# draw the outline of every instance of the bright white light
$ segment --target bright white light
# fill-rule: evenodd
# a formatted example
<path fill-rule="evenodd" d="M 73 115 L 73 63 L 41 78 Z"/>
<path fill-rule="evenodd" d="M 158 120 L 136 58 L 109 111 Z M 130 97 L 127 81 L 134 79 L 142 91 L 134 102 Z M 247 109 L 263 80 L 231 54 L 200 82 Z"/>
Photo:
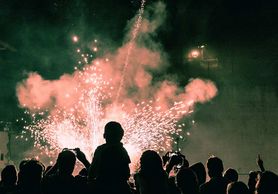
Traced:
<path fill-rule="evenodd" d="M 73 42 L 78 42 L 79 39 L 78 36 L 74 35 L 72 38 Z"/>
<path fill-rule="evenodd" d="M 198 58 L 200 54 L 201 53 L 197 50 L 192 50 L 191 53 L 192 58 Z"/>

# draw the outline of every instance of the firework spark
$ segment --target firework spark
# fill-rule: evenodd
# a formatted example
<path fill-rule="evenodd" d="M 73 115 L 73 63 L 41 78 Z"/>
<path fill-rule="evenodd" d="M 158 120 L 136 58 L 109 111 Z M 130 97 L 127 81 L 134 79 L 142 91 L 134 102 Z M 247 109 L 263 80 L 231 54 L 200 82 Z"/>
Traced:
<path fill-rule="evenodd" d="M 143 151 L 147 149 L 151 149 L 161 152 L 172 150 L 175 136 L 180 137 L 183 126 L 177 124 L 181 118 L 191 113 L 195 103 L 203 103 L 213 98 L 217 93 L 217 89 L 211 81 L 198 79 L 192 79 L 183 91 L 174 83 L 168 80 L 157 83 L 152 83 L 152 76 L 146 69 L 156 69 L 166 60 L 161 52 L 150 49 L 137 45 L 135 39 L 138 33 L 150 33 L 157 29 L 156 22 L 141 21 L 144 7 L 145 0 L 142 3 L 140 14 L 131 32 L 132 39 L 115 52 L 98 58 L 91 57 L 97 53 L 92 48 L 92 53 L 84 53 L 82 48 L 76 48 L 76 53 L 80 58 L 79 62 L 80 66 L 74 68 L 75 72 L 71 75 L 65 74 L 57 80 L 44 80 L 38 73 L 30 73 L 28 78 L 17 85 L 17 94 L 20 105 L 28 110 L 34 122 L 24 128 L 30 131 L 35 140 L 35 147 L 40 149 L 42 154 L 55 157 L 64 148 L 74 148 L 79 147 L 90 158 L 96 147 L 103 142 L 103 128 L 107 122 L 113 120 L 121 123 L 125 131 L 123 142 L 133 162 L 137 161 Z M 162 12 L 158 12 L 166 7 L 158 3 L 157 16 L 159 19 Z M 145 30 L 139 30 L 141 22 Z M 94 44 L 100 41 L 94 39 Z"/>
<path fill-rule="evenodd" d="M 170 109 L 164 110 L 159 106 L 159 99 L 155 100 L 143 101 L 133 105 L 132 109 L 124 103 L 120 105 L 113 102 L 113 88 L 108 81 L 103 80 L 101 74 L 97 74 L 99 71 L 98 67 L 92 66 L 78 73 L 78 77 L 80 78 L 80 82 L 77 88 L 75 88 L 75 94 L 80 94 L 78 102 L 71 107 L 66 109 L 58 109 L 53 113 L 49 114 L 46 118 L 38 119 L 38 115 L 44 115 L 48 112 L 40 112 L 40 114 L 32 114 L 34 122 L 30 125 L 25 127 L 27 131 L 30 130 L 35 139 L 35 146 L 40 149 L 51 157 L 56 155 L 62 148 L 73 148 L 78 147 L 85 152 L 87 156 L 91 156 L 95 148 L 103 142 L 103 128 L 107 121 L 114 120 L 119 121 L 123 126 L 125 130 L 123 141 L 133 161 L 137 160 L 143 150 L 150 149 L 161 151 L 171 150 L 174 134 L 178 135 L 181 130 L 177 125 L 177 121 L 188 112 L 190 106 L 186 106 L 181 102 L 176 102 Z"/>
<path fill-rule="evenodd" d="M 135 23 L 134 22 L 134 27 L 133 27 L 131 39 L 128 44 L 127 54 L 125 58 L 124 66 L 123 71 L 121 77 L 120 84 L 117 93 L 116 98 L 116 102 L 118 102 L 119 97 L 121 93 L 121 91 L 123 87 L 125 76 L 129 64 L 129 60 L 133 46 L 137 37 L 139 30 L 140 27 L 142 22 L 142 17 L 144 12 L 145 0 L 142 0 L 141 3 L 140 9 L 139 10 L 138 17 Z"/>

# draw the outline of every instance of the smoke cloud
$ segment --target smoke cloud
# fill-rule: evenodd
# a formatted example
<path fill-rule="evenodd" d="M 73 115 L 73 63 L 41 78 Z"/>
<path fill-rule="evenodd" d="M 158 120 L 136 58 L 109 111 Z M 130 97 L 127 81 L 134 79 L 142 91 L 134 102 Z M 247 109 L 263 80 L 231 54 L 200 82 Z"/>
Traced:
<path fill-rule="evenodd" d="M 132 46 L 132 50 L 129 59 L 124 82 L 123 89 L 119 98 L 121 102 L 128 100 L 136 101 L 153 98 L 159 98 L 161 106 L 167 108 L 176 101 L 181 101 L 195 103 L 199 102 L 203 103 L 213 98 L 217 93 L 217 89 L 213 82 L 207 80 L 197 79 L 192 79 L 181 93 L 178 84 L 168 80 L 158 83 L 153 83 L 151 74 L 148 70 L 159 70 L 165 68 L 165 64 L 169 65 L 165 54 L 160 48 L 159 43 L 154 42 L 151 37 L 155 34 L 157 29 L 159 28 L 166 16 L 164 3 L 158 2 L 146 10 L 144 18 L 138 32 L 136 41 L 131 42 L 127 42 L 114 53 L 110 53 L 100 58 L 93 60 L 91 64 L 76 72 L 71 75 L 67 74 L 62 75 L 59 80 L 45 80 L 38 74 L 33 72 L 29 74 L 28 78 L 17 85 L 17 94 L 20 106 L 28 109 L 34 111 L 38 109 L 50 109 L 61 108 L 65 109 L 70 108 L 79 101 L 80 95 L 76 91 L 79 86 L 88 87 L 83 83 L 87 80 L 79 77 L 80 72 L 84 75 L 91 73 L 87 70 L 96 65 L 100 70 L 104 80 L 109 80 L 115 89 L 113 95 L 114 97 L 119 84 L 123 72 L 123 67 L 128 49 Z M 135 29 L 130 23 L 128 35 Z M 104 61 L 109 57 L 109 62 Z M 133 21 L 135 21 L 136 16 Z"/>
<path fill-rule="evenodd" d="M 170 64 L 167 60 L 167 55 L 163 50 L 158 42 L 155 42 L 153 38 L 166 17 L 165 4 L 158 2 L 147 8 L 141 22 L 141 26 L 137 27 L 133 24 L 137 21 L 135 17 L 129 25 L 129 29 L 126 36 L 126 42 L 114 52 L 106 53 L 102 56 L 94 59 L 90 64 L 85 65 L 81 68 L 77 69 L 73 74 L 65 74 L 56 80 L 46 80 L 40 75 L 34 72 L 30 73 L 27 79 L 19 83 L 16 88 L 19 105 L 27 109 L 32 112 L 47 111 L 52 115 L 64 114 L 64 112 L 69 113 L 77 118 L 79 127 L 81 122 L 86 122 L 86 131 L 93 127 L 97 127 L 93 120 L 98 120 L 100 116 L 106 120 L 116 120 L 124 115 L 135 111 L 135 118 L 139 117 L 144 119 L 145 116 L 138 116 L 136 111 L 138 103 L 142 103 L 152 101 L 151 104 L 156 111 L 153 112 L 156 123 L 163 122 L 164 117 L 171 117 L 172 108 L 177 110 L 169 122 L 173 123 L 175 119 L 179 119 L 186 115 L 193 108 L 195 103 L 204 103 L 214 98 L 217 94 L 217 89 L 213 82 L 208 80 L 203 80 L 198 78 L 190 80 L 188 84 L 183 87 L 171 80 L 166 79 L 162 81 L 154 81 L 152 72 L 160 71 L 165 71 Z M 163 130 L 164 126 L 156 128 L 153 126 L 144 126 L 138 125 L 136 120 L 134 127 L 142 127 L 142 130 L 135 133 L 134 131 L 127 132 L 130 136 L 130 141 L 136 142 L 141 145 L 140 149 L 151 148 L 159 148 L 160 144 L 165 144 L 167 150 L 171 145 L 172 138 L 168 137 L 168 132 L 163 132 L 166 134 L 160 135 L 158 129 Z M 54 128 L 54 130 L 61 131 L 61 135 L 58 140 L 51 140 L 52 142 L 56 141 L 60 141 L 58 147 L 69 147 L 67 144 L 70 138 L 64 139 L 65 134 L 65 130 L 72 130 L 73 135 L 72 142 L 80 142 L 80 133 L 74 132 L 75 126 L 66 118 L 63 122 L 52 124 L 47 126 L 47 130 Z M 138 142 L 138 136 L 146 135 L 144 130 L 152 130 L 148 127 L 152 127 L 154 138 L 160 137 L 161 141 L 153 140 L 146 142 Z M 83 150 L 91 151 L 93 146 L 89 146 L 93 140 L 95 144 L 99 143 L 97 137 L 93 137 L 93 139 L 87 138 L 88 142 L 84 140 L 83 144 L 78 146 Z M 141 152 L 130 143 L 126 146 L 130 148 L 129 153 L 136 152 L 137 156 Z M 158 110 L 167 112 L 163 115 L 158 113 L 157 120 L 155 117 Z M 137 29 L 136 38 L 130 38 L 133 32 Z M 172 124 L 165 123 L 174 134 Z M 52 130 L 44 133 L 52 134 L 46 137 L 53 138 Z M 148 107 L 141 110 L 150 112 L 151 108 Z M 97 112 L 102 105 L 102 113 Z M 87 99 L 93 95 L 95 99 Z M 95 117 L 89 120 L 88 117 Z M 85 130 L 82 124 L 82 130 Z M 101 132 L 99 137 L 102 138 Z"/>

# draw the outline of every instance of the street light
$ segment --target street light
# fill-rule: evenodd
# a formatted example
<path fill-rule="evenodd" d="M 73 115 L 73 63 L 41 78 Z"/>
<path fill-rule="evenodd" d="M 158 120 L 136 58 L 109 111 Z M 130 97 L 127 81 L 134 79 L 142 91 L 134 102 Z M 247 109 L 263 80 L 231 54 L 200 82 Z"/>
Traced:
<path fill-rule="evenodd" d="M 197 50 L 192 50 L 191 53 L 191 57 L 194 58 L 198 58 L 200 56 L 200 52 Z"/>
<path fill-rule="evenodd" d="M 187 59 L 190 62 L 194 61 L 199 63 L 202 67 L 207 68 L 207 69 L 208 75 L 211 67 L 214 68 L 218 67 L 218 59 L 212 56 L 210 52 L 208 51 L 207 46 L 208 45 L 201 45 L 196 48 L 196 47 L 189 52 Z"/>

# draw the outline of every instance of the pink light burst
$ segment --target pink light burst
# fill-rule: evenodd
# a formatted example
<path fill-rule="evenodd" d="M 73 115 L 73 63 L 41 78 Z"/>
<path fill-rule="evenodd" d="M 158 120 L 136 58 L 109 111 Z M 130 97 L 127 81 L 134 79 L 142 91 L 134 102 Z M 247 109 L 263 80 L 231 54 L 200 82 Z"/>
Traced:
<path fill-rule="evenodd" d="M 45 152 L 51 157 L 55 155 L 64 148 L 72 148 L 79 147 L 89 158 L 97 146 L 104 143 L 103 136 L 103 128 L 107 121 L 114 120 L 119 121 L 123 126 L 125 130 L 123 141 L 133 161 L 137 161 L 142 152 L 147 149 L 153 149 L 162 152 L 172 149 L 173 139 L 174 134 L 178 135 L 181 131 L 177 126 L 177 122 L 183 115 L 187 114 L 189 107 L 181 102 L 177 102 L 169 109 L 165 110 L 161 108 L 159 99 L 155 100 L 142 101 L 136 104 L 132 103 L 127 104 L 123 103 L 119 105 L 114 102 L 113 89 L 108 81 L 103 80 L 98 68 L 94 66 L 90 66 L 79 72 L 77 77 L 80 81 L 73 93 L 72 96 L 79 94 L 78 102 L 69 107 L 63 106 L 48 114 L 45 118 L 40 119 L 36 119 L 37 114 L 32 114 L 34 120 L 33 124 L 26 126 L 26 130 L 30 130 L 35 139 L 35 146 Z M 43 114 L 47 115 L 45 111 Z"/>
<path fill-rule="evenodd" d="M 76 51 L 80 56 L 79 65 L 85 65 L 81 68 L 75 67 L 75 72 L 71 75 L 65 74 L 56 80 L 45 80 L 37 73 L 30 73 L 28 78 L 17 85 L 17 95 L 20 105 L 25 108 L 33 119 L 33 122 L 24 129 L 30 131 L 35 140 L 35 147 L 41 150 L 41 153 L 53 158 L 64 148 L 74 148 L 79 147 L 90 159 L 96 147 L 104 142 L 103 135 L 104 124 L 112 120 L 120 122 L 125 130 L 125 134 L 122 140 L 134 164 L 145 149 L 151 149 L 161 152 L 171 150 L 174 142 L 174 136 L 181 136 L 182 126 L 178 125 L 180 119 L 193 112 L 194 103 L 204 103 L 212 99 L 217 93 L 217 89 L 213 82 L 196 78 L 190 81 L 182 90 L 177 84 L 169 80 L 153 83 L 152 76 L 149 70 L 157 70 L 167 62 L 165 55 L 153 41 L 146 41 L 153 44 L 152 49 L 145 47 L 141 44 L 137 44 L 136 38 L 138 34 L 143 35 L 153 33 L 161 22 L 148 21 L 142 18 L 145 1 L 143 0 L 135 26 L 130 31 L 131 39 L 113 53 L 106 53 L 101 57 L 92 59 L 91 53 L 84 53 L 79 47 Z M 165 6 L 158 2 L 155 16 L 156 20 L 161 20 Z M 144 30 L 139 28 L 142 23 Z"/>

